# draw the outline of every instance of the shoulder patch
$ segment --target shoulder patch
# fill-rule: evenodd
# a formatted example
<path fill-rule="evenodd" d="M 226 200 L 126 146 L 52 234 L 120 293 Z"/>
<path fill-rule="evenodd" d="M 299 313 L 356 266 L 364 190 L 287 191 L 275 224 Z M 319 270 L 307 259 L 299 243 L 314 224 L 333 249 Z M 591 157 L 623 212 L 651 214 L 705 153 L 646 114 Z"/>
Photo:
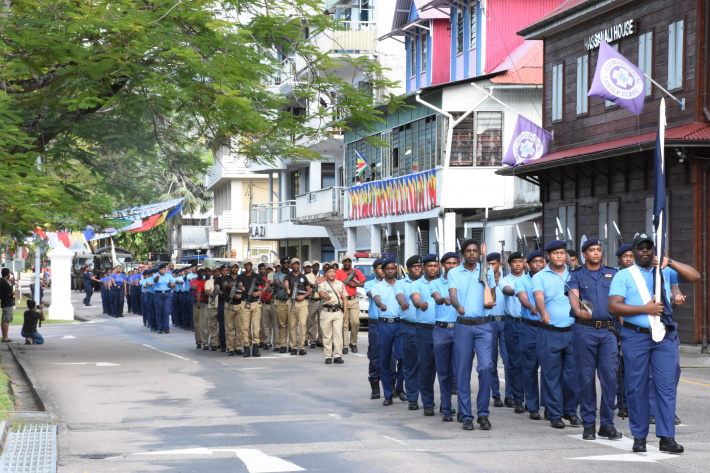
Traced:
<path fill-rule="evenodd" d="M 610 273 L 607 273 L 604 275 L 605 279 L 612 279 L 614 275 Z"/>

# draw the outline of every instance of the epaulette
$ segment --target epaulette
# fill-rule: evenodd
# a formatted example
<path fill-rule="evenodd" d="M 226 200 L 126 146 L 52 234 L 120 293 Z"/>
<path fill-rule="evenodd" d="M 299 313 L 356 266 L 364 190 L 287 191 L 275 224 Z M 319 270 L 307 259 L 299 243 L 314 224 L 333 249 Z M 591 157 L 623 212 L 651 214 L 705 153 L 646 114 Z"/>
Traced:
<path fill-rule="evenodd" d="M 572 270 L 569 272 L 575 272 L 580 270 L 584 267 L 583 266 L 579 266 L 579 267 Z"/>

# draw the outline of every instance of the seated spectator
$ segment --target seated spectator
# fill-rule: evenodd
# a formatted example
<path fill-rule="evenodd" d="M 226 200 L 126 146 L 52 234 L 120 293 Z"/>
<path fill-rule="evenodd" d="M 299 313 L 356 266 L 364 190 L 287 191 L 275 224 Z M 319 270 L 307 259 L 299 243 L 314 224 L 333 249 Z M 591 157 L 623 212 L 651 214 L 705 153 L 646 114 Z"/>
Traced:
<path fill-rule="evenodd" d="M 36 304 L 34 300 L 30 299 L 27 302 L 28 310 L 24 312 L 24 322 L 21 331 L 21 336 L 26 338 L 25 344 L 43 344 L 44 340 L 40 333 L 37 330 L 38 322 L 41 327 L 41 321 L 45 320 L 42 306 L 39 307 L 40 312 L 36 312 Z"/>

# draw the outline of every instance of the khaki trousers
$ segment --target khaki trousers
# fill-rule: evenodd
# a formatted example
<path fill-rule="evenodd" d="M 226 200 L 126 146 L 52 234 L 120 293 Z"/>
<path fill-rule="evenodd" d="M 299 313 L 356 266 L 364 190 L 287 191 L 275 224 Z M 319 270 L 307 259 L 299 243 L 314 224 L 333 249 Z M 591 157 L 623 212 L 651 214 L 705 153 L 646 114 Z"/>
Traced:
<path fill-rule="evenodd" d="M 202 344 L 203 340 L 207 341 L 207 338 L 203 336 L 203 326 L 207 326 L 207 310 L 205 305 L 198 307 L 195 303 L 193 306 L 193 318 L 195 338 L 196 343 Z"/>
<path fill-rule="evenodd" d="M 229 310 L 229 305 L 225 303 L 225 322 L 226 346 L 229 351 L 241 350 L 244 337 L 241 328 L 241 320 L 242 304 L 234 305 Z"/>
<path fill-rule="evenodd" d="M 287 325 L 290 307 L 290 302 L 275 301 L 274 304 L 277 317 L 278 325 L 278 343 L 276 343 L 276 334 L 274 334 L 275 346 L 282 347 L 287 347 L 286 341 L 287 339 Z"/>
<path fill-rule="evenodd" d="M 322 309 L 320 316 L 320 328 L 323 338 L 324 350 L 325 358 L 335 358 L 342 357 L 343 341 L 343 311 L 331 312 Z"/>
<path fill-rule="evenodd" d="M 351 345 L 356 346 L 360 324 L 360 312 L 358 300 L 356 296 L 354 299 L 348 299 L 347 304 L 348 305 L 347 310 L 346 319 L 343 325 L 343 338 L 344 346 L 346 347 Z M 348 334 L 348 320 L 350 324 L 350 331 Z"/>
<path fill-rule="evenodd" d="M 241 330 L 244 336 L 244 346 L 249 346 L 253 343 L 258 345 L 261 339 L 261 313 L 262 311 L 260 302 L 251 302 L 248 310 L 243 302 L 242 307 L 242 315 L 241 319 L 242 321 Z"/>
<path fill-rule="evenodd" d="M 289 336 L 289 345 L 291 350 L 304 348 L 307 331 L 308 307 L 308 302 L 305 300 L 295 302 L 295 314 L 291 309 L 289 304 L 288 316 Z M 297 326 L 298 328 L 298 335 L 297 332 Z"/>
<path fill-rule="evenodd" d="M 320 301 L 313 302 L 309 300 L 308 303 L 308 315 L 307 324 L 308 338 L 311 344 L 322 343 L 323 340 L 322 333 L 319 332 L 320 318 Z"/>
<path fill-rule="evenodd" d="M 267 344 L 271 343 L 272 337 L 272 323 L 271 316 L 272 304 L 261 304 L 261 326 L 260 341 Z"/>
<path fill-rule="evenodd" d="M 213 347 L 217 347 L 219 344 L 219 336 L 218 308 L 216 305 L 213 307 L 207 307 L 206 312 L 206 323 L 200 325 L 203 332 L 203 343 L 208 344 Z"/>

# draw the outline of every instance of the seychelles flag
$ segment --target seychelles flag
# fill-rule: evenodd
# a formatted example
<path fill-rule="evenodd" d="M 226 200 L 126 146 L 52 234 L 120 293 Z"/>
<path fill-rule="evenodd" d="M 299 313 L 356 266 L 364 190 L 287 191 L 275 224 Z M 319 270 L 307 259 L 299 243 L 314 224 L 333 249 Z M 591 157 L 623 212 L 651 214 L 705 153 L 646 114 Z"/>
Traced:
<path fill-rule="evenodd" d="M 357 158 L 356 163 L 357 167 L 357 171 L 356 173 L 358 178 L 362 178 L 363 175 L 368 167 L 368 164 L 363 157 L 359 151 L 355 150 L 355 151 Z"/>

